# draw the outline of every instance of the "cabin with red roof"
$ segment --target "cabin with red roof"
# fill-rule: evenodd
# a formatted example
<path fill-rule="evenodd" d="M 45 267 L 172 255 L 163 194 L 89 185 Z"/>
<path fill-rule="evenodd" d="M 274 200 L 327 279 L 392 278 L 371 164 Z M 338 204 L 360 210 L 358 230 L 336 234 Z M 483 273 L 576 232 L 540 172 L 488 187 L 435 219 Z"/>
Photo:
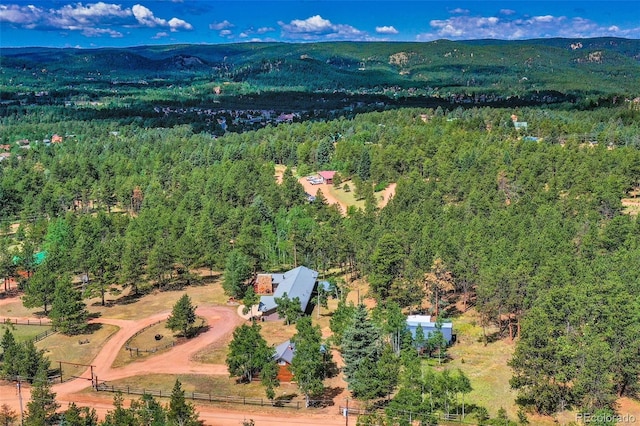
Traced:
<path fill-rule="evenodd" d="M 327 184 L 333 184 L 333 179 L 336 172 L 337 171 L 319 171 L 318 174 L 321 178 L 324 183 Z"/>

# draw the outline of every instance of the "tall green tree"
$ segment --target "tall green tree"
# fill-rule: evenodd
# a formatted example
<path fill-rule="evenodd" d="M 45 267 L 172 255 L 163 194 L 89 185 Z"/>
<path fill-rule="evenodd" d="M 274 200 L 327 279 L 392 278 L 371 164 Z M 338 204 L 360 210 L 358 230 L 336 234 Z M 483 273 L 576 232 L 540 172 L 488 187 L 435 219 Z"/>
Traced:
<path fill-rule="evenodd" d="M 80 292 L 74 288 L 70 278 L 61 278 L 56 284 L 50 315 L 53 327 L 59 330 L 64 334 L 70 335 L 79 334 L 85 331 L 87 327 L 88 312 Z"/>
<path fill-rule="evenodd" d="M 188 338 L 197 318 L 195 313 L 196 307 L 192 304 L 191 299 L 187 294 L 183 294 L 174 305 L 171 314 L 167 320 L 166 327 L 173 331 L 181 331 L 184 337 Z"/>
<path fill-rule="evenodd" d="M 350 324 L 345 330 L 341 342 L 341 351 L 345 365 L 343 369 L 347 382 L 352 386 L 352 382 L 359 365 L 368 360 L 370 369 L 374 369 L 375 365 L 381 354 L 382 347 L 381 342 L 381 333 L 379 329 L 368 317 L 368 312 L 366 306 L 362 304 L 356 308 Z"/>
<path fill-rule="evenodd" d="M 6 328 L 0 342 L 0 346 L 3 350 L 2 359 L 2 367 L 1 371 L 3 375 L 11 377 L 20 374 L 21 349 L 21 345 L 17 343 L 13 334 L 9 328 Z"/>
<path fill-rule="evenodd" d="M 325 372 L 324 353 L 322 343 L 322 334 L 319 326 L 312 324 L 311 317 L 307 316 L 299 319 L 296 325 L 296 333 L 291 340 L 295 347 L 295 353 L 290 367 L 296 382 L 301 391 L 305 395 L 306 405 L 308 408 L 310 398 L 321 394 L 324 389 L 323 381 L 325 377 Z"/>
<path fill-rule="evenodd" d="M 279 318 L 284 318 L 286 325 L 296 323 L 303 313 L 301 307 L 300 301 L 298 297 L 295 297 L 291 300 L 286 292 L 285 292 L 282 297 L 274 299 L 277 305 L 276 308 Z"/>
<path fill-rule="evenodd" d="M 194 406 L 186 401 L 185 394 L 180 381 L 176 379 L 171 395 L 169 405 L 168 404 L 167 416 L 168 424 L 178 426 L 200 426 L 201 424 Z"/>
<path fill-rule="evenodd" d="M 79 407 L 73 402 L 71 402 L 66 410 L 63 414 L 61 423 L 67 426 L 98 426 L 99 423 L 97 414 L 95 408 L 85 407 Z"/>
<path fill-rule="evenodd" d="M 231 377 L 239 377 L 242 381 L 251 382 L 267 363 L 273 362 L 274 349 L 268 346 L 266 342 L 260 333 L 261 326 L 254 322 L 251 326 L 244 324 L 234 330 L 233 334 L 233 338 L 229 345 L 229 350 L 226 361 Z"/>
<path fill-rule="evenodd" d="M 242 298 L 248 286 L 247 281 L 251 276 L 253 271 L 253 267 L 251 263 L 250 258 L 237 249 L 230 252 L 226 260 L 223 281 L 223 289 L 228 296 L 238 299 Z"/>
<path fill-rule="evenodd" d="M 54 261 L 48 259 L 39 265 L 33 274 L 28 280 L 22 300 L 25 307 L 30 308 L 42 307 L 45 315 L 49 315 L 49 309 L 51 305 L 56 287 L 56 283 L 59 278 L 54 266 Z"/>
<path fill-rule="evenodd" d="M 31 399 L 27 404 L 27 414 L 25 420 L 25 425 L 30 426 L 40 426 L 53 424 L 53 418 L 57 410 L 60 406 L 56 400 L 56 393 L 52 391 L 47 375 L 47 370 L 44 365 L 40 365 L 35 378 L 32 384 L 31 391 Z"/>

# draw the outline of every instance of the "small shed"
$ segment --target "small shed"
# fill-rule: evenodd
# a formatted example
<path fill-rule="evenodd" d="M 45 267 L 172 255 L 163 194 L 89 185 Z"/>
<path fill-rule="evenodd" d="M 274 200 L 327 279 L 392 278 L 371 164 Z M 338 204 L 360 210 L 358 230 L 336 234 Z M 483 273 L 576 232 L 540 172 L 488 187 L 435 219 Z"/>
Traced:
<path fill-rule="evenodd" d="M 275 347 L 275 353 L 273 357 L 278 365 L 278 370 L 277 377 L 279 381 L 289 382 L 293 380 L 293 375 L 290 369 L 291 364 L 295 353 L 295 344 L 289 340 L 288 340 Z"/>
<path fill-rule="evenodd" d="M 319 171 L 318 174 L 321 178 L 324 183 L 327 184 L 333 184 L 333 179 L 335 175 L 336 171 Z"/>

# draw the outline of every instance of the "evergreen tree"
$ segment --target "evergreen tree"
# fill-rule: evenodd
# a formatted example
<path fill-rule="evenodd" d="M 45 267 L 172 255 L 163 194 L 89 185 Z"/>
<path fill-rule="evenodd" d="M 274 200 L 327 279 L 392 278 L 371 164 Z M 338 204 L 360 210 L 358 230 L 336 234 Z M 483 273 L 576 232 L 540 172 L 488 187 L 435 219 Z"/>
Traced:
<path fill-rule="evenodd" d="M 194 406 L 186 401 L 184 391 L 182 388 L 181 383 L 177 378 L 176 380 L 171 395 L 167 413 L 167 420 L 169 421 L 168 425 L 183 426 L 200 426 L 201 424 Z"/>
<path fill-rule="evenodd" d="M 371 157 L 368 149 L 363 149 L 357 168 L 357 174 L 361 180 L 366 181 L 371 177 Z"/>
<path fill-rule="evenodd" d="M 12 410 L 10 406 L 6 404 L 2 404 L 0 407 L 0 426 L 11 426 L 17 423 L 18 416 L 17 411 Z"/>
<path fill-rule="evenodd" d="M 66 426 L 99 426 L 98 417 L 95 409 L 88 407 L 79 407 L 73 402 L 72 402 L 62 416 L 62 424 Z"/>
<path fill-rule="evenodd" d="M 133 417 L 142 425 L 149 426 L 162 426 L 167 424 L 167 411 L 164 406 L 157 401 L 151 394 L 144 394 L 140 399 L 132 401 L 129 411 L 131 412 Z"/>
<path fill-rule="evenodd" d="M 300 319 L 296 324 L 296 333 L 291 340 L 295 347 L 295 353 L 290 367 L 296 382 L 305 397 L 307 408 L 309 405 L 310 397 L 321 394 L 324 389 L 323 380 L 325 376 L 325 367 L 322 348 L 322 334 L 319 326 L 313 326 L 311 318 L 307 316 Z"/>
<path fill-rule="evenodd" d="M 367 360 L 371 372 L 375 369 L 375 365 L 381 354 L 380 335 L 380 330 L 372 322 L 369 318 L 366 306 L 361 304 L 356 309 L 350 324 L 345 330 L 341 342 L 341 351 L 345 365 L 343 371 L 351 389 L 357 367 Z"/>
<path fill-rule="evenodd" d="M 52 420 L 57 410 L 60 406 L 56 400 L 56 394 L 51 390 L 51 386 L 48 380 L 47 373 L 47 368 L 41 364 L 31 387 L 31 399 L 27 404 L 27 414 L 25 420 L 25 425 L 30 426 L 40 426 L 53 424 Z"/>
<path fill-rule="evenodd" d="M 18 374 L 30 382 L 36 379 L 39 371 L 42 370 L 46 373 L 50 366 L 50 361 L 45 355 L 44 350 L 38 350 L 32 340 L 28 340 L 20 345 L 18 367 Z"/>
<path fill-rule="evenodd" d="M 357 307 L 351 302 L 347 303 L 344 297 L 341 297 L 339 301 L 336 309 L 330 319 L 330 328 L 332 332 L 332 338 L 334 343 L 338 345 L 342 345 L 342 339 L 344 332 L 349 326 L 355 314 Z"/>
<path fill-rule="evenodd" d="M 261 326 L 254 322 L 251 326 L 244 324 L 234 330 L 233 338 L 229 345 L 229 351 L 226 359 L 226 363 L 229 369 L 230 376 L 237 377 L 246 382 L 251 382 L 255 376 L 261 371 L 265 364 L 273 361 L 274 349 L 268 346 L 266 342 L 260 333 Z"/>
<path fill-rule="evenodd" d="M 253 286 L 249 286 L 246 291 L 242 300 L 243 304 L 243 314 L 246 315 L 251 311 L 253 306 L 259 304 L 260 300 L 259 296 L 256 294 Z"/>
<path fill-rule="evenodd" d="M 50 306 L 53 298 L 58 277 L 56 273 L 53 269 L 53 262 L 50 260 L 46 260 L 43 264 L 39 265 L 33 274 L 29 279 L 22 300 L 25 307 L 30 308 L 43 307 L 44 314 L 48 315 Z"/>
<path fill-rule="evenodd" d="M 122 393 L 118 392 L 114 397 L 114 410 L 109 411 L 106 415 L 104 420 L 100 426 L 126 426 L 135 424 L 134 421 L 134 417 L 132 412 L 124 407 L 124 399 Z"/>
<path fill-rule="evenodd" d="M 69 278 L 64 279 L 60 279 L 57 283 L 52 303 L 52 307 L 50 315 L 53 327 L 57 329 L 64 334 L 70 335 L 79 334 L 86 330 L 87 324 L 88 312 L 80 292 L 74 288 Z"/>
<path fill-rule="evenodd" d="M 247 288 L 246 282 L 252 275 L 253 268 L 249 257 L 244 254 L 239 250 L 236 249 L 231 251 L 227 257 L 224 274 L 223 287 L 225 294 L 236 299 L 241 299 L 244 295 Z"/>
<path fill-rule="evenodd" d="M 0 346 L 3 350 L 2 357 L 2 367 L 1 371 L 3 375 L 11 377 L 19 374 L 19 365 L 21 358 L 21 346 L 16 342 L 13 333 L 7 327 L 0 342 Z"/>
<path fill-rule="evenodd" d="M 328 138 L 323 138 L 318 145 L 316 157 L 317 165 L 321 168 L 330 164 L 332 156 L 335 150 L 334 145 L 332 140 Z"/>
<path fill-rule="evenodd" d="M 183 294 L 173 307 L 172 312 L 167 321 L 166 327 L 173 331 L 182 331 L 184 337 L 190 337 L 190 332 L 196 320 L 196 315 L 195 313 L 196 307 L 192 305 L 191 299 L 187 294 Z"/>
<path fill-rule="evenodd" d="M 289 325 L 296 322 L 303 314 L 301 307 L 300 301 L 298 297 L 291 299 L 289 298 L 287 293 L 285 292 L 281 298 L 274 298 L 277 305 L 276 310 L 278 314 L 279 318 L 284 318 L 286 325 Z"/>

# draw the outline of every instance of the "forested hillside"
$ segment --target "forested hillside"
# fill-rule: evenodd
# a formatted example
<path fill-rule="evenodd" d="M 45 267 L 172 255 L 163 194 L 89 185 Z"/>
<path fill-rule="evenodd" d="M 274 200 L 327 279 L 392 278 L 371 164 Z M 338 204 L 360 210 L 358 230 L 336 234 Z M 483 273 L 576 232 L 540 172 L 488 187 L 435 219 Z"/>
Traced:
<path fill-rule="evenodd" d="M 501 337 L 518 336 L 511 384 L 520 391 L 520 403 L 546 414 L 567 406 L 591 409 L 610 407 L 617 396 L 638 394 L 640 366 L 640 224 L 636 216 L 624 215 L 621 199 L 640 184 L 640 113 L 627 105 L 581 112 L 558 109 L 404 109 L 358 115 L 351 119 L 290 124 L 216 138 L 185 125 L 151 129 L 108 119 L 62 120 L 53 108 L 7 107 L 2 118 L 3 136 L 12 154 L 0 162 L 0 221 L 5 235 L 13 223 L 20 223 L 16 233 L 1 239 L 0 275 L 5 276 L 18 266 L 34 274 L 32 292 L 50 293 L 51 277 L 87 272 L 95 294 L 105 293 L 115 283 L 131 286 L 135 293 L 197 266 L 220 270 L 239 259 L 257 271 L 280 270 L 302 263 L 323 272 L 332 269 L 367 278 L 375 299 L 395 301 L 402 307 L 417 307 L 425 296 L 433 307 L 455 313 L 445 302 L 459 298 L 482 313 L 483 325 L 498 325 Z M 335 169 L 343 179 L 352 177 L 367 207 L 342 214 L 319 197 L 311 204 L 291 171 L 292 167 L 309 170 Z M 397 192 L 385 209 L 377 210 L 374 189 L 397 181 Z M 453 279 L 453 291 L 425 278 L 436 269 L 448 271 Z M 41 140 L 55 134 L 64 135 L 62 143 L 32 143 L 29 150 L 18 147 L 17 139 Z M 31 259 L 40 249 L 48 252 L 47 262 L 36 268 Z M 274 177 L 274 164 L 289 165 L 280 185 Z M 526 131 L 515 130 L 511 115 L 529 123 Z"/>
<path fill-rule="evenodd" d="M 616 96 L 633 98 L 639 94 L 640 42 L 636 40 L 596 38 L 592 39 L 551 39 L 507 42 L 491 40 L 460 42 L 441 40 L 425 43 L 251 43 L 219 45 L 184 45 L 146 46 L 124 49 L 55 49 L 45 48 L 1 49 L 0 94 L 5 101 L 46 104 L 101 102 L 107 106 L 155 103 L 186 106 L 209 106 L 233 107 L 238 101 L 236 95 L 257 95 L 263 102 L 270 98 L 264 94 L 288 92 L 303 93 L 310 97 L 297 109 L 327 108 L 317 94 L 366 95 L 382 95 L 388 103 L 398 102 L 398 98 L 427 99 L 469 103 L 500 103 L 510 99 L 538 103 L 583 100 L 585 108 L 596 102 L 613 102 Z M 275 108 L 286 105 L 272 98 L 269 108 Z"/>

